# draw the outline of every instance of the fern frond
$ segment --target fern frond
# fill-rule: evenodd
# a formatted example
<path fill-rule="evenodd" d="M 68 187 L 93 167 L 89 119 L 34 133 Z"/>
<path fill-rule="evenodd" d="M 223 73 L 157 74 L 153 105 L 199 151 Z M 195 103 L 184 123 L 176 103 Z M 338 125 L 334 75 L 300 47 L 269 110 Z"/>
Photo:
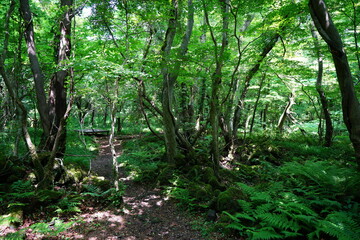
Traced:
<path fill-rule="evenodd" d="M 255 188 L 251 186 L 249 186 L 243 183 L 239 183 L 238 181 L 237 185 L 242 189 L 243 193 L 244 193 L 250 196 L 250 197 L 255 196 L 258 192 L 259 191 Z"/>
<path fill-rule="evenodd" d="M 255 240 L 262 240 L 279 239 L 283 239 L 284 237 L 282 234 L 276 233 L 274 229 L 271 227 L 265 227 L 260 229 L 259 229 L 255 231 L 249 231 L 251 236 L 250 239 Z"/>
<path fill-rule="evenodd" d="M 286 230 L 290 229 L 296 232 L 297 231 L 301 228 L 300 227 L 298 223 L 294 221 L 288 219 L 285 215 L 281 214 L 265 213 L 258 216 L 258 217 L 265 221 L 269 226 L 277 228 L 281 230 Z"/>
<path fill-rule="evenodd" d="M 289 202 L 287 203 L 283 203 L 280 208 L 276 209 L 280 212 L 293 216 L 293 214 L 307 215 L 312 216 L 318 216 L 318 214 L 313 210 L 305 205 L 305 203 L 297 202 Z"/>
<path fill-rule="evenodd" d="M 301 234 L 296 232 L 282 231 L 281 232 L 284 236 L 284 238 L 293 238 L 298 237 L 303 235 Z"/>
<path fill-rule="evenodd" d="M 229 228 L 237 230 L 242 231 L 247 228 L 245 227 L 240 223 L 236 222 L 234 223 L 232 223 L 226 226 L 226 228 Z"/>
<path fill-rule="evenodd" d="M 269 212 L 275 208 L 275 205 L 272 203 L 264 203 L 266 204 L 262 204 L 258 206 L 257 206 L 254 212 L 254 214 L 255 216 Z"/>
<path fill-rule="evenodd" d="M 241 208 L 242 208 L 243 212 L 249 213 L 253 211 L 252 203 L 245 200 L 237 200 L 238 203 Z"/>
<path fill-rule="evenodd" d="M 360 233 L 360 225 L 355 221 L 352 218 L 348 213 L 344 212 L 336 212 L 331 214 L 330 214 L 325 218 L 327 219 L 319 221 L 319 230 L 324 232 L 325 233 L 338 238 L 340 240 L 346 240 L 359 239 Z"/>

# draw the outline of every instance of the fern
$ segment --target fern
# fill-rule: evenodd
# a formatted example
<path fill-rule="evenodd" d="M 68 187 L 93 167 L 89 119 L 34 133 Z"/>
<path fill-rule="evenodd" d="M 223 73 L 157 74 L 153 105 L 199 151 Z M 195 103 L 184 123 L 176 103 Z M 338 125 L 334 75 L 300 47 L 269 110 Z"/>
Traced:
<path fill-rule="evenodd" d="M 237 213 L 234 215 L 231 214 L 227 212 L 223 212 L 227 215 L 233 220 L 236 222 L 239 222 L 241 218 L 242 219 L 249 220 L 253 222 L 255 222 L 256 219 L 248 214 Z"/>
<path fill-rule="evenodd" d="M 348 213 L 344 212 L 334 212 L 336 213 L 329 214 L 326 218 L 326 219 L 319 222 L 319 228 L 318 230 L 323 232 L 331 236 L 336 237 L 340 240 L 346 240 L 359 239 L 360 233 L 360 225 L 352 219 L 352 218 Z"/>
<path fill-rule="evenodd" d="M 34 190 L 34 189 L 30 181 L 27 181 L 19 180 L 11 184 L 10 189 L 11 192 L 15 193 L 19 193 L 30 192 Z"/>
<path fill-rule="evenodd" d="M 259 215 L 272 211 L 274 208 L 275 207 L 273 203 L 267 203 L 259 205 L 258 205 L 254 211 L 255 216 L 256 215 Z"/>
<path fill-rule="evenodd" d="M 265 213 L 258 216 L 260 218 L 269 226 L 275 227 L 282 230 L 286 230 L 290 229 L 296 232 L 300 229 L 300 227 L 298 223 L 292 220 L 291 221 L 285 216 L 287 215 L 281 214 Z"/>
<path fill-rule="evenodd" d="M 102 193 L 102 190 L 97 186 L 90 184 L 84 184 L 83 186 L 86 191 L 82 193 L 82 195 L 96 197 L 100 197 Z"/>
<path fill-rule="evenodd" d="M 283 235 L 275 232 L 274 228 L 270 227 L 265 227 L 260 229 L 259 229 L 255 231 L 249 231 L 250 233 L 250 239 L 255 240 L 262 240 L 279 239 L 283 239 L 284 237 Z"/>
<path fill-rule="evenodd" d="M 252 203 L 245 200 L 239 199 L 241 200 L 237 200 L 237 201 L 239 205 L 243 211 L 244 212 L 248 213 L 253 211 L 252 204 Z"/>

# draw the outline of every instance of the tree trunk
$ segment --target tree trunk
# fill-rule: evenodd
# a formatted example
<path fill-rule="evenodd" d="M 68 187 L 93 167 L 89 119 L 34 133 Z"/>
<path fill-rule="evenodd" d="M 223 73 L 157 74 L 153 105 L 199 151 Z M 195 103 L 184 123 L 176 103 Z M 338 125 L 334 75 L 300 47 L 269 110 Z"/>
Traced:
<path fill-rule="evenodd" d="M 346 53 L 343 47 L 343 44 L 340 36 L 327 10 L 324 0 L 309 0 L 309 5 L 311 16 L 318 31 L 330 49 L 332 55 L 336 70 L 337 77 L 342 97 L 342 103 L 343 119 L 349 133 L 351 142 L 352 142 L 355 152 L 356 159 L 359 167 L 360 167 L 360 105 L 355 93 L 354 86 Z"/>
<path fill-rule="evenodd" d="M 281 133 L 283 130 L 285 121 L 290 114 L 291 112 L 291 108 L 295 103 L 295 97 L 294 93 L 291 93 L 289 97 L 289 100 L 282 114 L 279 119 L 277 126 L 278 129 Z"/>
<path fill-rule="evenodd" d="M 312 29 L 312 33 L 314 40 L 315 47 L 317 52 L 318 62 L 318 71 L 316 85 L 316 89 L 319 95 L 320 100 L 322 108 L 324 114 L 326 130 L 325 131 L 325 141 L 324 146 L 329 147 L 331 146 L 332 142 L 333 131 L 333 127 L 330 113 L 328 107 L 328 101 L 325 95 L 325 93 L 322 87 L 323 67 L 323 62 L 322 55 L 320 51 L 320 47 L 318 41 L 318 37 L 314 29 Z M 319 130 L 321 131 L 321 120 L 319 126 L 320 126 Z"/>
<path fill-rule="evenodd" d="M 172 113 L 172 102 L 174 95 L 173 91 L 174 87 L 175 79 L 171 77 L 169 66 L 168 66 L 172 44 L 175 37 L 176 31 L 176 27 L 178 19 L 178 4 L 177 0 L 172 0 L 173 8 L 171 11 L 171 16 L 165 38 L 164 44 L 162 48 L 163 54 L 163 58 L 162 67 L 161 71 L 163 76 L 162 101 L 163 115 L 163 122 L 164 128 L 166 149 L 167 161 L 171 164 L 175 165 L 175 158 L 177 145 L 176 143 L 175 124 L 175 120 Z"/>
<path fill-rule="evenodd" d="M 6 72 L 5 65 L 5 59 L 7 55 L 8 48 L 9 32 L 9 26 L 10 18 L 15 7 L 15 1 L 12 1 L 6 15 L 4 27 L 5 31 L 4 30 L 5 34 L 2 55 L 1 53 L 0 60 L 0 73 L 3 79 L 8 90 L 8 92 L 13 101 L 17 104 L 20 110 L 20 114 L 21 124 L 24 140 L 27 147 L 29 151 L 31 160 L 34 165 L 35 171 L 34 171 L 36 178 L 38 181 L 43 178 L 44 174 L 44 170 L 41 164 L 34 144 L 28 131 L 27 124 L 27 119 L 28 115 L 27 110 L 24 105 L 20 100 L 17 95 L 15 90 L 10 81 Z"/>
<path fill-rule="evenodd" d="M 233 123 L 233 131 L 232 135 L 233 139 L 237 139 L 237 130 L 239 126 L 241 118 L 241 113 L 244 107 L 244 103 L 248 90 L 250 86 L 250 82 L 259 69 L 261 64 L 267 55 L 273 48 L 280 37 L 279 33 L 275 33 L 269 38 L 262 51 L 256 64 L 250 69 L 246 75 L 243 88 L 241 93 L 240 98 L 237 104 L 234 112 Z"/>
<path fill-rule="evenodd" d="M 188 0 L 188 17 L 187 28 L 182 40 L 175 64 L 173 68 L 170 67 L 170 54 L 178 23 L 178 10 L 179 12 L 178 0 L 172 0 L 172 8 L 164 43 L 162 47 L 162 57 L 161 70 L 163 77 L 162 97 L 163 119 L 167 159 L 170 164 L 175 165 L 175 157 L 177 150 L 177 144 L 176 140 L 177 130 L 175 116 L 174 118 L 172 107 L 173 109 L 174 87 L 175 83 L 179 74 L 181 62 L 186 54 L 188 49 L 187 49 L 190 39 L 194 22 L 194 9 L 192 0 Z M 186 139 L 182 138 L 178 140 L 182 142 Z M 190 143 L 186 145 L 190 148 Z"/>
<path fill-rule="evenodd" d="M 23 19 L 24 19 L 25 29 L 24 33 L 27 46 L 28 58 L 29 56 L 31 70 L 33 74 L 35 84 L 35 88 L 37 103 L 37 108 L 39 112 L 45 139 L 50 135 L 49 129 L 50 131 L 51 122 L 49 118 L 48 104 L 47 103 L 44 84 L 44 76 L 42 71 L 40 65 L 37 54 L 34 37 L 34 33 L 33 20 L 29 4 L 29 0 L 20 0 L 20 9 Z"/>
<path fill-rule="evenodd" d="M 57 49 L 57 63 L 59 67 L 64 68 L 55 73 L 51 80 L 49 98 L 49 112 L 50 118 L 52 125 L 50 131 L 50 136 L 49 140 L 46 145 L 45 149 L 51 149 L 54 143 L 55 138 L 59 127 L 60 121 L 63 117 L 66 111 L 67 99 L 66 80 L 69 74 L 70 69 L 66 67 L 67 65 L 66 61 L 70 60 L 71 52 L 71 21 L 73 17 L 73 9 L 72 11 L 73 0 L 61 0 L 61 9 L 66 9 L 60 21 L 59 37 L 58 35 L 59 41 Z M 64 126 L 64 131 L 61 138 L 59 143 L 59 147 L 57 155 L 61 157 L 65 153 L 66 137 L 66 126 Z"/>
<path fill-rule="evenodd" d="M 255 117 L 256 112 L 260 98 L 261 94 L 261 90 L 262 90 L 263 83 L 266 77 L 266 74 L 264 73 L 260 81 L 259 87 L 256 100 L 253 111 L 252 119 L 251 120 L 249 133 L 251 134 L 253 129 Z"/>
<path fill-rule="evenodd" d="M 215 173 L 217 176 L 218 172 L 220 159 L 219 140 L 219 97 L 218 99 L 220 85 L 222 81 L 222 69 L 224 61 L 224 54 L 228 44 L 228 32 L 227 34 L 229 23 L 229 0 L 220 1 L 222 5 L 222 41 L 220 51 L 218 51 L 218 44 L 215 37 L 214 32 L 210 23 L 208 14 L 207 7 L 204 0 L 203 0 L 203 4 L 206 22 L 210 31 L 211 37 L 214 44 L 214 51 L 216 67 L 211 79 L 212 79 L 212 83 L 210 103 L 210 120 L 212 140 L 211 145 L 211 156 Z"/>

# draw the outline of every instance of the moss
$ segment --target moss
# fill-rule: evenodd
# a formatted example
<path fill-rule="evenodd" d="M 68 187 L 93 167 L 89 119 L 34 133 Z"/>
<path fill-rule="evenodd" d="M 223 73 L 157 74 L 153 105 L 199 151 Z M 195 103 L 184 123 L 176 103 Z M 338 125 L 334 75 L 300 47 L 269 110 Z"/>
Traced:
<path fill-rule="evenodd" d="M 211 185 L 207 184 L 194 184 L 189 187 L 190 194 L 194 197 L 199 200 L 208 200 L 212 197 L 213 193 Z"/>
<path fill-rule="evenodd" d="M 221 192 L 218 196 L 216 202 L 216 209 L 219 211 L 223 211 L 234 212 L 240 209 L 240 207 L 237 201 L 238 199 L 242 199 L 244 198 L 244 194 L 241 190 L 241 189 L 233 187 L 231 187 L 225 191 Z"/>
<path fill-rule="evenodd" d="M 90 184 L 95 186 L 99 188 L 103 191 L 105 191 L 111 188 L 112 186 L 111 182 L 103 177 L 97 177 L 94 176 L 90 177 L 84 178 L 83 183 L 86 184 Z"/>

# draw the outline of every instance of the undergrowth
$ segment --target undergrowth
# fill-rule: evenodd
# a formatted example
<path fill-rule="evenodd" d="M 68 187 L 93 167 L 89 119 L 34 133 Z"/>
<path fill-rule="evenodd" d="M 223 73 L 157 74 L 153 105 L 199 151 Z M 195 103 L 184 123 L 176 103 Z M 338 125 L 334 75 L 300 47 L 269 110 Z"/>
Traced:
<path fill-rule="evenodd" d="M 268 178 L 266 182 L 261 182 L 251 185 L 237 182 L 237 188 L 244 194 L 236 200 L 240 210 L 233 212 L 223 211 L 229 219 L 223 218 L 224 227 L 234 229 L 241 236 L 251 239 L 325 239 L 331 238 L 340 239 L 357 239 L 360 234 L 360 218 L 359 211 L 360 189 L 358 185 L 360 174 L 354 169 L 343 165 L 333 160 L 308 160 L 301 163 L 295 161 L 286 163 L 280 167 L 276 168 L 273 175 Z"/>

